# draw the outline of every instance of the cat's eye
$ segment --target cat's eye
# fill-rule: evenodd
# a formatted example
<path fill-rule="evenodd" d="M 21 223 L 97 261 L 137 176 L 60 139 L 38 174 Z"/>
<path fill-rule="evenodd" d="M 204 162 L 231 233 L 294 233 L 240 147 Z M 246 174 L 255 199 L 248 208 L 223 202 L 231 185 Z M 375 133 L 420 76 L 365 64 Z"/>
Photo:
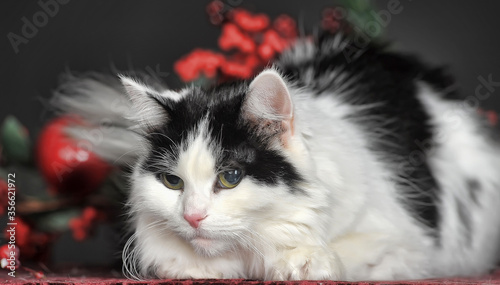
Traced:
<path fill-rule="evenodd" d="M 173 175 L 165 173 L 164 173 L 160 176 L 163 184 L 168 188 L 174 190 L 182 190 L 184 186 L 184 182 L 183 181 L 180 177 Z"/>
<path fill-rule="evenodd" d="M 236 187 L 240 182 L 243 176 L 243 173 L 241 169 L 233 169 L 231 170 L 230 170 L 219 173 L 218 178 L 218 183 L 220 187 L 226 189 L 230 189 Z"/>

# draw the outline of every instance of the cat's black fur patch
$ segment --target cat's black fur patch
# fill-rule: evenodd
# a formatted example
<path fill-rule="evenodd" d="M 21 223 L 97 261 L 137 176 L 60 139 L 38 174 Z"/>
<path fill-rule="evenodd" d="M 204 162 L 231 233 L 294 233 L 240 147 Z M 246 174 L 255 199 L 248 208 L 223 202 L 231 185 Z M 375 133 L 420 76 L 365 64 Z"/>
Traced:
<path fill-rule="evenodd" d="M 471 214 L 468 212 L 466 212 L 466 209 L 468 209 L 459 199 L 455 199 L 456 204 L 456 208 L 458 215 L 459 218 L 461 222 L 460 224 L 464 226 L 464 232 L 462 233 L 464 236 L 466 240 L 469 245 L 472 243 L 472 227 Z"/>
<path fill-rule="evenodd" d="M 322 35 L 317 41 L 314 54 L 296 64 L 285 57 L 276 64 L 289 80 L 299 86 L 310 89 L 319 96 L 324 92 L 331 94 L 335 91 L 347 88 L 351 92 L 349 96 L 339 96 L 348 103 L 354 105 L 381 103 L 377 106 L 357 114 L 352 114 L 352 118 L 358 121 L 366 116 L 383 117 L 385 121 L 367 123 L 366 127 L 367 133 L 376 128 L 385 130 L 386 135 L 377 138 L 371 147 L 378 154 L 385 153 L 384 157 L 399 157 L 398 161 L 387 161 L 394 170 L 394 181 L 399 187 L 409 209 L 418 220 L 429 226 L 432 231 L 437 233 L 439 219 L 437 202 L 439 188 L 427 162 L 427 155 L 434 145 L 433 132 L 429 115 L 417 97 L 417 81 L 422 81 L 434 88 L 443 92 L 447 98 L 455 98 L 451 77 L 445 75 L 441 69 L 430 69 L 413 57 L 385 51 L 383 47 L 372 43 L 364 47 L 357 57 L 351 56 L 343 51 L 356 48 L 347 36 L 342 39 L 349 43 L 339 50 L 339 45 L 333 44 L 335 36 Z M 335 69 L 344 79 L 340 82 L 333 80 L 325 81 L 326 76 Z M 409 159 L 411 155 L 423 157 L 417 162 Z M 312 77 L 304 75 L 309 70 Z M 422 145 L 427 146 L 423 150 Z"/>
<path fill-rule="evenodd" d="M 470 197 L 473 202 L 477 205 L 479 205 L 479 202 L 477 196 L 478 196 L 478 192 L 481 190 L 481 186 L 478 180 L 474 179 L 468 179 L 467 182 L 467 186 Z"/>
<path fill-rule="evenodd" d="M 189 133 L 193 132 L 204 118 L 208 119 L 209 140 L 214 142 L 222 155 L 216 156 L 217 160 L 216 164 L 220 169 L 235 167 L 241 167 L 246 175 L 263 184 L 268 185 L 286 184 L 294 193 L 297 189 L 296 183 L 302 179 L 296 169 L 280 152 L 268 149 L 265 141 L 270 138 L 253 133 L 251 127 L 242 118 L 241 109 L 248 87 L 248 82 L 240 82 L 220 85 L 215 88 L 206 89 L 198 88 L 191 90 L 192 94 L 177 102 L 172 102 L 163 105 L 171 119 L 162 127 L 150 133 L 147 137 L 152 146 L 152 149 L 159 150 L 151 153 L 142 165 L 144 170 L 154 173 L 160 173 L 166 171 L 154 163 L 165 151 L 174 149 L 187 139 Z M 175 151 L 168 154 L 176 156 L 179 151 Z"/>

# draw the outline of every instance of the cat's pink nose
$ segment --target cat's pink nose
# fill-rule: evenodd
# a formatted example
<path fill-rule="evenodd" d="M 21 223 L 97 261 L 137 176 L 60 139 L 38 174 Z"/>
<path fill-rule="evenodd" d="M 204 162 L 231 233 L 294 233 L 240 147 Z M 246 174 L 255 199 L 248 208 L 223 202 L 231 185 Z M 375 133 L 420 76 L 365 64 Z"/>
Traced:
<path fill-rule="evenodd" d="M 184 219 L 194 228 L 198 228 L 201 221 L 205 219 L 208 216 L 204 214 L 195 213 L 197 214 L 184 214 Z"/>

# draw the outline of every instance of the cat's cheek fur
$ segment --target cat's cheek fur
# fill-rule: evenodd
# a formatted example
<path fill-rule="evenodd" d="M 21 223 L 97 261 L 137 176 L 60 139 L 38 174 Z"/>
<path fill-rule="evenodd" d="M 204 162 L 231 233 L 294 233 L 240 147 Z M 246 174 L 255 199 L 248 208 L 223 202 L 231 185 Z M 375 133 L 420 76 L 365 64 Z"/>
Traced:
<path fill-rule="evenodd" d="M 138 211 L 147 211 L 153 213 L 166 220 L 172 220 L 172 218 L 176 216 L 177 202 L 181 194 L 181 191 L 173 191 L 166 188 L 163 184 L 159 182 L 155 175 L 142 173 L 138 175 L 133 175 L 136 177 L 133 182 L 132 191 L 132 200 L 143 206 L 148 205 L 148 207 L 144 209 L 140 209 L 139 206 L 133 207 Z"/>

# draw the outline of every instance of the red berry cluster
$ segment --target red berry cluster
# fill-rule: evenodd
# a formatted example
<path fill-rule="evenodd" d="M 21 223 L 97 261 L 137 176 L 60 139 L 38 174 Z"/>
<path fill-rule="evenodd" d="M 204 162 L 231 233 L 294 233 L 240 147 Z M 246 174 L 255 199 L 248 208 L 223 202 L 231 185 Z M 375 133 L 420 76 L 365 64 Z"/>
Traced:
<path fill-rule="evenodd" d="M 174 69 L 181 79 L 186 82 L 199 79 L 202 74 L 205 78 L 222 80 L 233 79 L 246 79 L 253 76 L 273 58 L 284 50 L 297 36 L 297 30 L 295 21 L 287 15 L 282 15 L 275 19 L 272 25 L 268 16 L 264 14 L 254 15 L 243 9 L 228 10 L 223 2 L 217 0 L 212 2 L 206 7 L 211 23 L 222 26 L 222 32 L 218 40 L 219 47 L 230 55 L 201 49 L 196 49 L 175 63 Z"/>
<path fill-rule="evenodd" d="M 335 33 L 340 29 L 341 25 L 341 19 L 345 16 L 340 13 L 342 13 L 340 9 L 336 8 L 325 8 L 323 11 L 321 25 L 322 29 L 331 33 Z"/>
<path fill-rule="evenodd" d="M 39 259 L 44 259 L 48 245 L 53 241 L 54 237 L 50 234 L 38 231 L 30 224 L 26 222 L 22 219 L 16 216 L 14 223 L 16 223 L 15 228 L 15 244 L 18 249 L 23 253 L 23 259 L 30 259 L 34 258 Z M 5 228 L 4 236 L 8 242 L 10 240 L 11 234 L 9 231 L 10 227 Z"/>
<path fill-rule="evenodd" d="M 18 248 L 12 245 L 9 245 L 5 244 L 0 247 L 0 267 L 3 269 L 8 267 L 13 266 L 17 269 L 20 265 L 19 259 L 20 252 Z"/>
<path fill-rule="evenodd" d="M 93 207 L 85 207 L 82 212 L 81 216 L 70 220 L 69 225 L 73 233 L 73 238 L 78 241 L 82 241 L 86 239 L 94 228 L 96 223 L 105 219 L 105 214 L 99 211 Z"/>
<path fill-rule="evenodd" d="M 16 246 L 12 245 L 6 245 L 8 244 L 0 246 L 0 268 L 4 269 L 13 270 L 10 268 L 14 267 L 16 269 L 20 268 L 20 267 L 31 274 L 37 279 L 41 279 L 45 277 L 44 273 L 40 271 L 33 270 L 27 267 L 21 266 L 19 259 L 20 254 L 20 250 Z"/>

